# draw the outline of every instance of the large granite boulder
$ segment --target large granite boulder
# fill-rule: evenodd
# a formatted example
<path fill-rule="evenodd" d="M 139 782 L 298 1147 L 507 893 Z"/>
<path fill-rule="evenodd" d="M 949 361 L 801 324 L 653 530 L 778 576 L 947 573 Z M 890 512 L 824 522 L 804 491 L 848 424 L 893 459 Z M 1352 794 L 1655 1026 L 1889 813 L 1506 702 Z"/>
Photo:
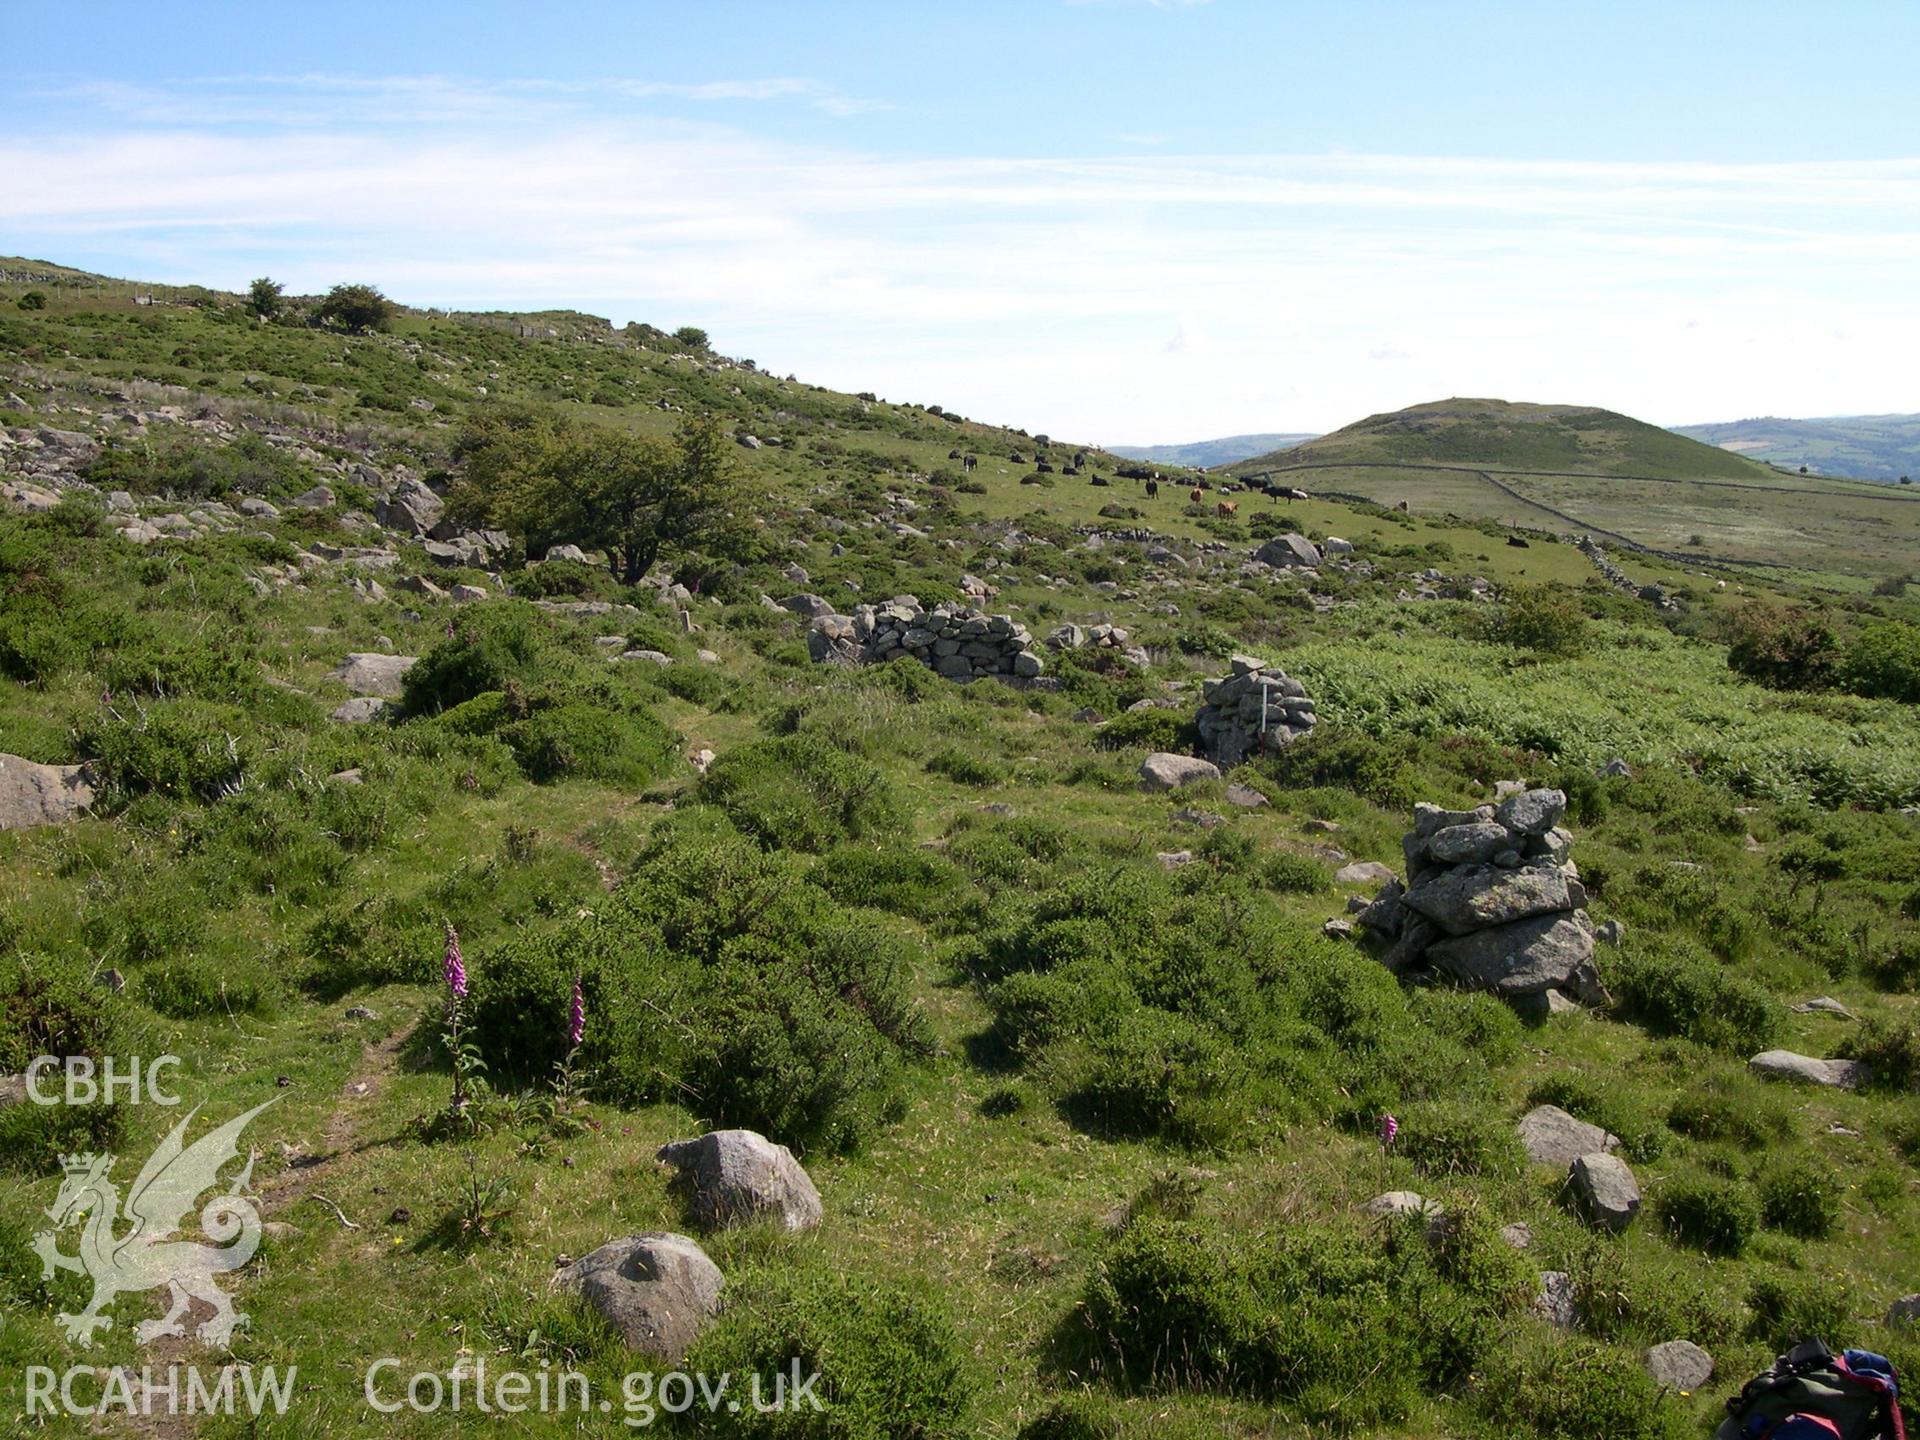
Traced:
<path fill-rule="evenodd" d="M 1640 1210 L 1643 1199 L 1636 1179 L 1626 1162 L 1613 1154 L 1595 1153 L 1580 1157 L 1573 1162 L 1569 1174 L 1573 1195 L 1581 1210 L 1595 1226 L 1617 1234 L 1626 1229 Z"/>
<path fill-rule="evenodd" d="M 404 474 L 389 495 L 376 506 L 375 517 L 382 525 L 415 536 L 426 536 L 441 519 L 444 509 L 443 501 L 417 477 Z"/>
<path fill-rule="evenodd" d="M 1550 1105 L 1540 1105 L 1527 1113 L 1517 1125 L 1519 1136 L 1530 1161 L 1564 1171 L 1583 1155 L 1612 1152 L 1619 1147 L 1619 1140 L 1601 1127 L 1580 1120 L 1561 1108 Z"/>
<path fill-rule="evenodd" d="M 1147 756 L 1140 765 L 1139 772 L 1143 788 L 1150 791 L 1168 791 L 1187 784 L 1221 779 L 1223 773 L 1211 762 L 1195 757 L 1166 752 L 1157 752 Z"/>
<path fill-rule="evenodd" d="M 578 1296 L 608 1320 L 634 1350 L 667 1362 L 678 1362 L 718 1312 L 724 1277 L 694 1239 L 669 1232 L 646 1232 L 610 1242 L 556 1273 L 553 1284 Z"/>
<path fill-rule="evenodd" d="M 777 1218 L 786 1231 L 814 1229 L 823 1219 L 822 1199 L 808 1174 L 787 1148 L 747 1129 L 713 1131 L 697 1138 L 670 1142 L 657 1152 L 657 1159 L 675 1168 L 697 1223 L 708 1229 L 724 1228 L 763 1217 Z"/>
<path fill-rule="evenodd" d="M 1449 935 L 1459 936 L 1539 915 L 1572 909 L 1565 875 L 1557 868 L 1538 866 L 1504 869 L 1487 865 L 1468 865 L 1433 871 L 1415 883 L 1403 898 L 1403 904 L 1429 918 Z"/>
<path fill-rule="evenodd" d="M 88 765 L 45 765 L 12 755 L 0 753 L 0 831 L 60 823 L 76 818 L 90 807 L 96 795 Z"/>
<path fill-rule="evenodd" d="M 416 662 L 417 657 L 393 655 L 377 652 L 351 652 L 330 674 L 356 695 L 398 699 L 402 693 L 404 676 Z"/>
<path fill-rule="evenodd" d="M 1861 1061 L 1810 1057 L 1786 1050 L 1770 1050 L 1752 1057 L 1749 1062 L 1750 1071 L 1768 1078 L 1783 1079 L 1835 1088 L 1856 1089 L 1870 1074 L 1870 1067 Z"/>
<path fill-rule="evenodd" d="M 1557 989 L 1587 1004 L 1604 1004 L 1608 1001 L 1593 964 L 1595 942 L 1591 926 L 1583 911 L 1545 913 L 1470 934 L 1436 940 L 1427 946 L 1424 960 L 1434 969 L 1472 987 L 1515 998 Z"/>
<path fill-rule="evenodd" d="M 1303 536 L 1296 533 L 1285 533 L 1269 539 L 1256 552 L 1254 558 L 1257 562 L 1278 567 L 1318 568 L 1322 563 L 1323 558 L 1319 549 Z"/>

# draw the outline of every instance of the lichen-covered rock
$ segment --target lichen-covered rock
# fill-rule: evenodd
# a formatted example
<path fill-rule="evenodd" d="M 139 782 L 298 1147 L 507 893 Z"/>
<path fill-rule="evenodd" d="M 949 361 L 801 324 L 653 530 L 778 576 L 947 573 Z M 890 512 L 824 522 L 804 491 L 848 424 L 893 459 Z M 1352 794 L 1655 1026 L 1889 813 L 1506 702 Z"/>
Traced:
<path fill-rule="evenodd" d="M 1597 1227 L 1616 1233 L 1625 1230 L 1639 1212 L 1642 1202 L 1641 1191 L 1629 1166 L 1616 1155 L 1598 1152 L 1579 1157 L 1572 1163 L 1569 1178 L 1574 1196 L 1582 1212 Z"/>
<path fill-rule="evenodd" d="M 690 1209 L 703 1228 L 722 1228 L 763 1217 L 775 1217 L 788 1232 L 812 1229 L 821 1222 L 824 1212 L 821 1198 L 809 1175 L 787 1148 L 747 1129 L 713 1131 L 697 1138 L 671 1142 L 661 1147 L 656 1158 L 674 1167 L 688 1194 Z"/>
<path fill-rule="evenodd" d="M 646 1232 L 610 1242 L 556 1273 L 553 1284 L 578 1296 L 610 1322 L 631 1349 L 665 1361 L 678 1362 L 717 1314 L 725 1277 L 693 1238 L 668 1232 Z"/>
<path fill-rule="evenodd" d="M 1645 1354 L 1643 1362 L 1650 1377 L 1663 1388 L 1690 1394 L 1706 1385 L 1714 1373 L 1713 1357 L 1698 1345 L 1686 1340 L 1672 1340 L 1650 1347 Z"/>
<path fill-rule="evenodd" d="M 1221 770 L 1211 762 L 1195 757 L 1166 752 L 1157 752 L 1147 756 L 1141 763 L 1139 770 L 1143 788 L 1152 791 L 1168 791 L 1187 784 L 1221 779 Z"/>
<path fill-rule="evenodd" d="M 48 765 L 7 754 L 0 754 L 0 831 L 67 822 L 84 813 L 93 803 L 95 792 L 90 769 L 84 765 Z"/>
<path fill-rule="evenodd" d="M 1836 1088 L 1855 1089 L 1870 1075 L 1870 1067 L 1861 1061 L 1810 1057 L 1786 1050 L 1770 1050 L 1751 1057 L 1748 1067 L 1755 1073 L 1769 1078 L 1784 1079 Z"/>
<path fill-rule="evenodd" d="M 416 662 L 417 657 L 394 655 L 376 652 L 351 653 L 330 673 L 356 695 L 396 699 L 401 695 L 404 677 Z"/>
<path fill-rule="evenodd" d="M 1582 1155 L 1610 1152 L 1618 1148 L 1619 1140 L 1602 1128 L 1580 1120 L 1561 1108 L 1550 1105 L 1540 1105 L 1527 1113 L 1518 1123 L 1519 1136 L 1530 1161 L 1563 1171 Z"/>
<path fill-rule="evenodd" d="M 1572 909 L 1565 875 L 1557 868 L 1529 866 L 1509 870 L 1487 865 L 1468 865 L 1434 872 L 1415 883 L 1402 900 L 1405 905 L 1426 916 L 1450 935 L 1459 936 L 1539 915 Z"/>
<path fill-rule="evenodd" d="M 1230 660 L 1231 673 L 1223 678 L 1206 682 L 1195 720 L 1201 750 L 1227 770 L 1239 765 L 1247 756 L 1286 747 L 1309 732 L 1317 721 L 1315 705 L 1300 681 L 1254 657 L 1235 655 Z"/>
<path fill-rule="evenodd" d="M 1426 964 L 1464 984 L 1511 998 L 1557 989 L 1589 1004 L 1605 1004 L 1607 997 L 1592 963 L 1595 941 L 1583 911 L 1545 913 L 1468 934 L 1435 940 L 1425 951 Z"/>

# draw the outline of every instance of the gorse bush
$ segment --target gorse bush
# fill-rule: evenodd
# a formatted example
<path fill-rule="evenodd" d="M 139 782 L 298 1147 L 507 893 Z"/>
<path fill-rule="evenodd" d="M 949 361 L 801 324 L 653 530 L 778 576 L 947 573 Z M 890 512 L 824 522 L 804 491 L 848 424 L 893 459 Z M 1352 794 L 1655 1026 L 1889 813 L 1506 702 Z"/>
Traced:
<path fill-rule="evenodd" d="M 1842 1185 L 1835 1171 L 1810 1156 L 1773 1159 L 1762 1168 L 1757 1184 L 1763 1224 L 1803 1239 L 1818 1240 L 1830 1237 L 1840 1221 Z"/>
<path fill-rule="evenodd" d="M 689 821 L 656 836 L 628 881 L 594 911 L 559 928 L 517 936 L 482 953 L 472 969 L 472 1035 L 497 1072 L 532 1079 L 550 1074 L 567 1047 L 559 1017 L 575 976 L 580 976 L 592 1016 L 582 1064 L 596 1073 L 603 1091 L 624 1102 L 678 1099 L 716 1125 L 744 1125 L 798 1147 L 850 1148 L 899 1115 L 903 1069 L 931 1046 L 926 1021 L 908 995 L 908 979 L 920 956 L 916 942 L 875 911 L 842 909 L 785 856 L 765 852 L 729 827 Z"/>
<path fill-rule="evenodd" d="M 1834 680 L 1838 655 L 1835 636 L 1825 617 L 1813 610 L 1755 600 L 1728 615 L 1724 622 L 1730 667 L 1747 678 L 1777 689 L 1802 690 L 1823 688 Z"/>
<path fill-rule="evenodd" d="M 713 763 L 697 788 L 698 799 L 720 808 L 740 830 L 768 847 L 817 852 L 843 842 L 887 837 L 899 832 L 904 822 L 900 801 L 882 771 L 868 761 L 809 733 L 799 733 L 752 741 L 730 750 Z"/>
<path fill-rule="evenodd" d="M 1575 596 L 1544 586 L 1513 586 L 1503 595 L 1500 614 L 1493 626 L 1493 636 L 1501 643 L 1545 655 L 1561 657 L 1576 656 L 1584 651 L 1587 641 L 1588 622 Z"/>
<path fill-rule="evenodd" d="M 1779 1032 L 1781 1017 L 1779 1003 L 1761 987 L 1712 960 L 1681 948 L 1665 953 L 1641 953 L 1622 956 L 1608 977 L 1620 1007 L 1656 1033 L 1678 1035 L 1715 1048 L 1749 1053 L 1766 1048 Z"/>
<path fill-rule="evenodd" d="M 1841 680 L 1847 689 L 1864 696 L 1894 700 L 1910 704 L 1920 704 L 1920 626 L 1898 621 L 1884 621 L 1867 626 L 1848 644 L 1838 667 Z"/>
<path fill-rule="evenodd" d="M 1712 1254 L 1732 1256 L 1741 1254 L 1760 1229 L 1761 1209 L 1750 1188 L 1741 1182 L 1704 1176 L 1671 1179 L 1659 1195 L 1658 1209 L 1666 1229 L 1677 1240 Z"/>

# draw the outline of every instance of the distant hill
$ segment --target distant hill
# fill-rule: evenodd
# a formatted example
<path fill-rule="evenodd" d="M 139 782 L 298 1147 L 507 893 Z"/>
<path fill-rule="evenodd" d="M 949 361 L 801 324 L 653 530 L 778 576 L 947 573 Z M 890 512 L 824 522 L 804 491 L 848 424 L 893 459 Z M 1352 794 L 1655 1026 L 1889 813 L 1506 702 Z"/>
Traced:
<path fill-rule="evenodd" d="M 1110 447 L 1112 453 L 1137 461 L 1201 468 L 1226 465 L 1255 456 L 1291 448 L 1314 438 L 1311 434 L 1270 433 L 1231 436 L 1182 444 L 1176 444 Z"/>
<path fill-rule="evenodd" d="M 1657 477 L 1745 479 L 1773 478 L 1774 473 L 1759 463 L 1608 410 L 1584 406 L 1536 404 L 1487 399 L 1453 398 L 1372 416 L 1317 439 L 1250 458 L 1231 467 L 1237 474 L 1311 466 L 1362 464 L 1440 464 L 1539 473 L 1559 471 Z"/>
<path fill-rule="evenodd" d="M 1675 427 L 1675 433 L 1751 458 L 1794 470 L 1804 465 L 1813 473 L 1895 482 L 1906 476 L 1920 481 L 1920 414 L 1890 414 L 1817 418 L 1801 420 L 1765 417 L 1722 423 Z"/>

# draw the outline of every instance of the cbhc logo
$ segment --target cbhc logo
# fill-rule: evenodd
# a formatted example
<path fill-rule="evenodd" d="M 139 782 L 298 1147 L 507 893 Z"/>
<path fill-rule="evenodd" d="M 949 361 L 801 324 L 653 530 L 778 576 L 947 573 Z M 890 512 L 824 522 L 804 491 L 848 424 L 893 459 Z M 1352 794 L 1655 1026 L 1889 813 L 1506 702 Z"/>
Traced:
<path fill-rule="evenodd" d="M 112 1056 L 98 1064 L 89 1056 L 58 1057 L 44 1054 L 31 1063 L 26 1072 L 26 1090 L 31 1101 L 40 1106 L 112 1104 L 118 1095 L 128 1104 L 151 1103 L 162 1106 L 178 1106 L 180 1098 L 161 1090 L 160 1075 L 164 1069 L 177 1068 L 181 1062 L 177 1056 L 162 1055 L 143 1066 L 140 1057 L 132 1057 L 123 1065 Z M 64 1087 L 53 1094 L 42 1090 L 40 1081 L 56 1069 L 64 1072 Z"/>

